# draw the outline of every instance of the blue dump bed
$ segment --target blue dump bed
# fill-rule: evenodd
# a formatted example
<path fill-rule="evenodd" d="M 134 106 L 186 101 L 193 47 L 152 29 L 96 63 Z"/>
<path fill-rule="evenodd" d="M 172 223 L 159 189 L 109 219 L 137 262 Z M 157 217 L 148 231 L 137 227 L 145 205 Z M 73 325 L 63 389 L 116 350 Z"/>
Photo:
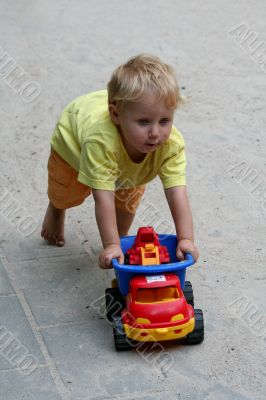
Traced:
<path fill-rule="evenodd" d="M 167 246 L 170 257 L 171 263 L 149 266 L 135 265 L 131 265 L 119 264 L 117 260 L 115 259 L 112 260 L 112 264 L 114 268 L 116 277 L 118 281 L 119 288 L 122 295 L 127 295 L 129 290 L 129 282 L 133 276 L 142 274 L 145 275 L 149 275 L 160 274 L 168 272 L 172 272 L 177 274 L 180 280 L 181 286 L 183 290 L 185 279 L 186 268 L 194 264 L 194 260 L 191 254 L 186 254 L 185 261 L 178 261 L 176 257 L 177 237 L 174 235 L 159 234 L 158 236 L 161 245 Z M 121 247 L 124 254 L 133 246 L 136 236 L 128 236 L 121 238 Z"/>

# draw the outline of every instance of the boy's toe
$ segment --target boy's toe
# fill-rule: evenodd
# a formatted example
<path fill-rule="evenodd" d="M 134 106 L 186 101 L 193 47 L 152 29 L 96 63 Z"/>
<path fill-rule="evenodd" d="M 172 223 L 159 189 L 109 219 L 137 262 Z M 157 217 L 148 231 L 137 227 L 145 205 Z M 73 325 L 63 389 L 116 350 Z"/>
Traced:
<path fill-rule="evenodd" d="M 45 231 L 42 236 L 45 240 L 48 240 L 48 233 Z"/>
<path fill-rule="evenodd" d="M 55 243 L 55 239 L 53 235 L 48 233 L 47 232 L 45 239 L 46 237 L 46 239 L 50 244 L 54 244 Z"/>
<path fill-rule="evenodd" d="M 57 246 L 60 247 L 64 246 L 65 242 L 64 237 L 61 235 L 60 235 L 56 238 L 56 242 L 55 240 Z"/>

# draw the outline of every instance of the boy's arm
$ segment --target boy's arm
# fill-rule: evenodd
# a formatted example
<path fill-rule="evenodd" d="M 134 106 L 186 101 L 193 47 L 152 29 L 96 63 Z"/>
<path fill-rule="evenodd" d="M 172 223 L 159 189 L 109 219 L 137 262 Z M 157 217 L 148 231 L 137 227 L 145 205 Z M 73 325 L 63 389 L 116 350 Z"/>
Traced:
<path fill-rule="evenodd" d="M 168 202 L 175 225 L 178 243 L 176 254 L 179 260 L 184 260 L 184 256 L 187 252 L 192 254 L 193 258 L 197 261 L 199 254 L 197 249 L 194 243 L 194 235 L 192 215 L 186 188 L 186 186 L 179 186 L 171 188 L 165 190 L 165 194 Z"/>
<path fill-rule="evenodd" d="M 99 257 L 99 264 L 101 268 L 111 268 L 111 261 L 113 258 L 117 258 L 120 264 L 124 262 L 124 256 L 120 246 L 119 234 L 118 233 L 116 217 L 115 206 L 115 196 L 114 192 L 105 190 L 101 190 L 93 189 L 92 192 L 95 202 L 95 209 L 96 219 L 98 227 L 102 242 L 104 248 Z"/>

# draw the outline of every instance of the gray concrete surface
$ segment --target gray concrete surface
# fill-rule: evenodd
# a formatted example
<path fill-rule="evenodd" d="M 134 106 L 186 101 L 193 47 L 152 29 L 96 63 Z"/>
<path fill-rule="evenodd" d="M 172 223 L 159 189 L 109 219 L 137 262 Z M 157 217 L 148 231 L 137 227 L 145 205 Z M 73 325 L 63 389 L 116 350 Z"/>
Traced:
<path fill-rule="evenodd" d="M 265 224 L 266 203 L 265 152 L 266 146 L 265 123 L 266 52 L 265 2 L 261 0 L 249 1 L 209 0 L 173 1 L 84 0 L 32 1 L 0 1 L 0 86 L 1 100 L 0 215 L 0 398 L 7 400 L 53 400 L 156 399 L 261 400 L 265 398 L 265 352 L 266 330 L 265 301 Z M 162 362 L 158 349 L 119 354 L 114 351 L 111 328 L 92 302 L 103 294 L 113 275 L 112 271 L 102 271 L 97 266 L 97 253 L 101 246 L 95 223 L 92 200 L 69 212 L 67 218 L 67 242 L 64 248 L 54 248 L 45 244 L 40 237 L 40 227 L 46 206 L 46 168 L 50 136 L 57 118 L 65 105 L 78 95 L 104 87 L 113 69 L 127 58 L 141 52 L 155 53 L 175 67 L 183 94 L 189 97 L 189 103 L 177 113 L 175 122 L 186 138 L 188 161 L 188 185 L 194 217 L 196 238 L 201 254 L 198 264 L 188 272 L 195 291 L 196 305 L 204 310 L 206 330 L 205 342 L 196 348 L 174 343 L 163 347 L 168 364 Z M 171 220 L 159 181 L 150 184 L 131 231 L 135 233 L 139 225 L 158 224 L 162 232 L 172 230 Z M 18 68 L 14 73 L 26 74 L 26 87 L 13 81 L 3 60 Z"/>

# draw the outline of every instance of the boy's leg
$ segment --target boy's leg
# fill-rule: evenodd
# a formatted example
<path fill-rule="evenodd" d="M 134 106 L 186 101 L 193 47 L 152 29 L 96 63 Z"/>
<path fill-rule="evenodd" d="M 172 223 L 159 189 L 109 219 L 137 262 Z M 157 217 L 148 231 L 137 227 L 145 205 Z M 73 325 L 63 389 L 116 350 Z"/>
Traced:
<path fill-rule="evenodd" d="M 61 158 L 55 151 L 51 150 L 51 154 L 48 161 L 48 196 L 50 201 L 45 215 L 42 227 L 41 235 L 52 244 L 56 244 L 58 246 L 63 246 L 65 242 L 64 235 L 64 229 L 65 213 L 66 209 L 76 206 L 82 203 L 84 200 L 91 192 L 90 188 L 77 181 L 78 172 L 76 171 Z"/>
<path fill-rule="evenodd" d="M 53 206 L 51 202 L 49 202 L 47 209 L 42 226 L 41 236 L 45 239 L 52 243 L 56 244 L 58 246 L 63 246 L 65 242 L 64 235 L 65 209 L 59 209 Z"/>
<path fill-rule="evenodd" d="M 116 191 L 115 198 L 116 211 L 117 225 L 119 236 L 126 236 L 131 225 L 134 219 L 137 208 L 140 202 L 143 195 L 145 188 L 145 184 L 131 189 L 121 189 Z"/>
<path fill-rule="evenodd" d="M 116 208 L 116 215 L 118 232 L 120 237 L 122 236 L 126 236 L 128 233 L 128 231 L 134 219 L 135 215 L 135 214 L 125 211 L 121 209 Z"/>

